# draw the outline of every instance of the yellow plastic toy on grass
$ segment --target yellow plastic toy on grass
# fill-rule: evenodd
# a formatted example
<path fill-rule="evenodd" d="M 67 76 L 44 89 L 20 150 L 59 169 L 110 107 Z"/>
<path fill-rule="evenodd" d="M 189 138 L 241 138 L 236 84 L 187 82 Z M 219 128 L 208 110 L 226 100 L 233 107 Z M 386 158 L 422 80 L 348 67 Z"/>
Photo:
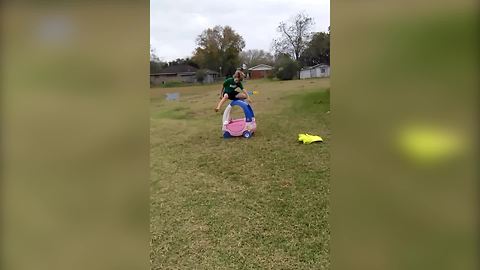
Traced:
<path fill-rule="evenodd" d="M 314 142 L 323 142 L 323 139 L 319 136 L 307 134 L 298 134 L 298 140 L 299 142 L 303 142 L 303 144 L 310 144 Z"/>

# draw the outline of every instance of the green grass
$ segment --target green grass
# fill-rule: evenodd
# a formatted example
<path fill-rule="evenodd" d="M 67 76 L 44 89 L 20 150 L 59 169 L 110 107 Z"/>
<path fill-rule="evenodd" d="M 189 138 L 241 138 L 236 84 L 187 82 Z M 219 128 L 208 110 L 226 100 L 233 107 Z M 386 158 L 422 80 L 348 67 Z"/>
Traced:
<path fill-rule="evenodd" d="M 220 85 L 178 88 L 181 98 L 177 101 L 167 101 L 164 97 L 165 91 L 161 89 L 152 89 L 151 114 L 151 269 L 329 269 L 329 226 L 327 221 L 329 209 L 329 155 L 330 133 L 329 96 L 329 79 L 284 82 L 249 81 L 244 84 L 246 88 L 258 91 L 252 106 L 255 112 L 259 130 L 251 140 L 236 138 L 226 140 L 221 138 L 221 114 L 214 114 L 213 109 L 217 101 Z M 297 143 L 297 134 L 306 132 L 323 136 L 325 143 L 305 145 Z"/>
<path fill-rule="evenodd" d="M 185 119 L 190 116 L 190 114 L 187 107 L 176 107 L 168 110 L 160 111 L 159 111 L 151 116 L 155 119 Z"/>

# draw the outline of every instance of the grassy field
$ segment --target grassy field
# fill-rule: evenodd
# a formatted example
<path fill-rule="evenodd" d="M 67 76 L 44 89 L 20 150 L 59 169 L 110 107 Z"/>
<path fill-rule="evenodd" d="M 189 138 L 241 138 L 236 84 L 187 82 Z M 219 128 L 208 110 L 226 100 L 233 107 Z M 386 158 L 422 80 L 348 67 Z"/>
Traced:
<path fill-rule="evenodd" d="M 328 79 L 298 81 L 249 81 L 245 83 L 246 89 L 259 92 L 253 98 L 252 107 L 255 113 L 258 127 L 255 135 L 250 139 L 237 138 L 223 139 L 221 131 L 221 113 L 214 113 L 214 108 L 218 99 L 220 84 L 214 85 L 151 90 L 151 259 L 152 269 L 328 269 L 330 264 L 329 253 L 329 226 L 327 221 L 329 210 L 329 156 L 330 137 L 329 90 L 330 84 Z M 323 136 L 324 143 L 303 145 L 296 142 L 298 133 L 309 133 Z M 180 92 L 180 99 L 175 101 L 165 101 L 165 93 Z"/>

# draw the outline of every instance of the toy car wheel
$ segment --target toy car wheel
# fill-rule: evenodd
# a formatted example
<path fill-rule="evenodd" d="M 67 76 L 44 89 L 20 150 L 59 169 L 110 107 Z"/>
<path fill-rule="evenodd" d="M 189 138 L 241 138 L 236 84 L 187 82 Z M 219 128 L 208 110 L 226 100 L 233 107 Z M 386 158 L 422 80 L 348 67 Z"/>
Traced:
<path fill-rule="evenodd" d="M 232 137 L 230 133 L 228 132 L 224 132 L 223 137 L 224 138 L 231 138 Z"/>
<path fill-rule="evenodd" d="M 250 138 L 251 137 L 251 133 L 248 131 L 244 131 L 243 133 L 243 137 L 246 138 Z"/>

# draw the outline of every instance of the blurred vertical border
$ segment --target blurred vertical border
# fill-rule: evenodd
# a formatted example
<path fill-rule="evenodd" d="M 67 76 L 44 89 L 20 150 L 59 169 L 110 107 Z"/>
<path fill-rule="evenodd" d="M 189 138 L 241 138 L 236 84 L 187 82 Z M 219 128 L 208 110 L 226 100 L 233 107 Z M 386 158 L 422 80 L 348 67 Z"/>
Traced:
<path fill-rule="evenodd" d="M 332 86 L 331 91 L 334 141 L 332 149 L 332 269 L 478 269 L 478 165 L 480 161 L 478 155 L 479 91 L 478 1 L 341 1 L 332 1 Z"/>
<path fill-rule="evenodd" d="M 149 236 L 148 215 L 149 138 L 148 107 L 149 1 L 1 1 L 1 130 L 2 167 L 1 194 L 1 232 L 2 256 L 0 269 L 148 269 Z"/>

